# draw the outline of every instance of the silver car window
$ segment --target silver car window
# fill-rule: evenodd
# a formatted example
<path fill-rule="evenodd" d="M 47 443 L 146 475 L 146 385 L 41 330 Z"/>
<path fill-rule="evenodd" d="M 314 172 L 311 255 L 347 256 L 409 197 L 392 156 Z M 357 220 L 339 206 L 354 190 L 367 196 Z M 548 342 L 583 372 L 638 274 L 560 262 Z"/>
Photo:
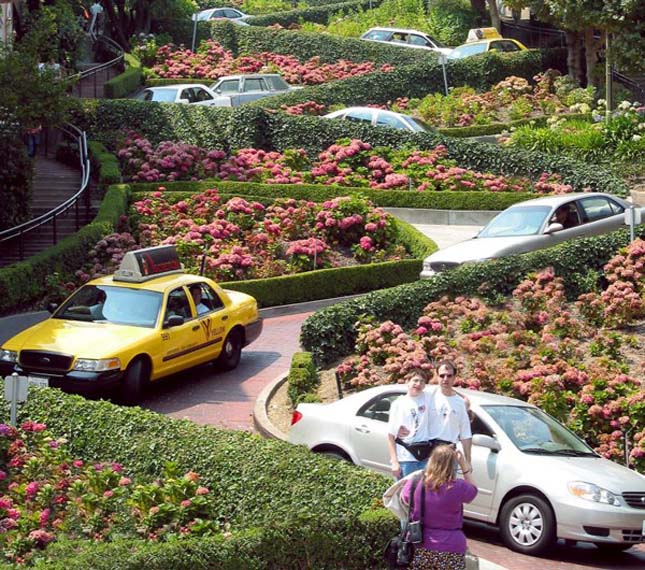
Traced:
<path fill-rule="evenodd" d="M 161 90 L 152 92 L 151 100 L 159 102 L 174 102 L 176 98 L 177 93 L 177 89 L 165 89 Z"/>
<path fill-rule="evenodd" d="M 263 80 L 259 78 L 247 78 L 244 82 L 244 92 L 255 91 L 259 91 L 263 90 Z"/>
<path fill-rule="evenodd" d="M 394 393 L 382 394 L 366 403 L 358 412 L 357 415 L 378 421 L 387 422 L 389 418 L 389 411 L 393 401 L 402 395 L 399 391 L 398 393 Z"/>
<path fill-rule="evenodd" d="M 361 122 L 367 122 L 372 123 L 372 111 L 369 109 L 364 109 L 360 110 L 354 110 L 350 111 L 343 117 L 347 120 Z"/>
<path fill-rule="evenodd" d="M 239 90 L 239 80 L 230 80 L 222 81 L 217 87 L 218 90 L 223 93 L 229 92 L 233 92 L 237 93 Z"/>
<path fill-rule="evenodd" d="M 205 89 L 201 88 L 195 88 L 194 92 L 195 94 L 195 101 L 199 102 L 201 101 L 205 101 L 213 99 L 213 97 Z"/>
<path fill-rule="evenodd" d="M 582 209 L 584 222 L 590 222 L 606 218 L 620 213 L 624 211 L 624 209 L 616 203 L 604 197 L 599 196 L 581 199 L 579 203 Z"/>
<path fill-rule="evenodd" d="M 411 34 L 409 39 L 409 43 L 415 45 L 417 45 L 427 47 L 434 47 L 430 42 L 423 37 L 415 34 Z"/>
<path fill-rule="evenodd" d="M 376 124 L 390 127 L 400 129 L 406 129 L 405 123 L 397 117 L 387 113 L 383 113 L 379 112 L 377 116 Z"/>
<path fill-rule="evenodd" d="M 270 76 L 265 78 L 265 80 L 269 85 L 271 89 L 279 91 L 284 90 L 289 90 L 289 85 L 281 77 L 277 76 Z"/>

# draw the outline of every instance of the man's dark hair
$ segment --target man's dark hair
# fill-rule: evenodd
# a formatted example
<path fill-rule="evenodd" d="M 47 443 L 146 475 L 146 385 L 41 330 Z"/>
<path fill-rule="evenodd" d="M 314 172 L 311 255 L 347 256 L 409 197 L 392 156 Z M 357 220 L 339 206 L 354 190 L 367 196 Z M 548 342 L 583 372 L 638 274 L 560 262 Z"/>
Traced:
<path fill-rule="evenodd" d="M 447 359 L 443 359 L 436 364 L 436 370 L 438 371 L 441 366 L 445 366 L 451 369 L 452 372 L 455 377 L 457 376 L 457 368 L 455 363 L 451 360 Z"/>

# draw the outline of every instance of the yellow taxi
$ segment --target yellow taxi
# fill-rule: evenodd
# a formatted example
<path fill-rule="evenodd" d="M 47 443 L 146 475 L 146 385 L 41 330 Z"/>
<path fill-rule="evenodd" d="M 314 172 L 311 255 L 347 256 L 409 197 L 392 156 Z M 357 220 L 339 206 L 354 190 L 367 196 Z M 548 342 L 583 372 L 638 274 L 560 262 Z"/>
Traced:
<path fill-rule="evenodd" d="M 523 51 L 529 49 L 520 42 L 514 39 L 502 37 L 495 28 L 478 28 L 470 30 L 465 44 L 463 44 L 453 49 L 448 55 L 448 59 L 459 59 L 492 51 L 502 52 L 506 53 L 511 52 Z"/>
<path fill-rule="evenodd" d="M 224 370 L 234 369 L 240 361 L 241 349 L 260 336 L 262 325 L 256 299 L 243 293 L 223 289 L 210 279 L 183 272 L 174 246 L 160 246 L 127 253 L 115 275 L 95 279 L 80 288 L 59 307 L 54 307 L 51 317 L 23 331 L 6 342 L 0 349 L 0 375 L 5 376 L 14 372 L 28 376 L 32 382 L 86 395 L 109 392 L 128 402 L 135 402 L 149 383 L 182 370 L 211 361 Z"/>

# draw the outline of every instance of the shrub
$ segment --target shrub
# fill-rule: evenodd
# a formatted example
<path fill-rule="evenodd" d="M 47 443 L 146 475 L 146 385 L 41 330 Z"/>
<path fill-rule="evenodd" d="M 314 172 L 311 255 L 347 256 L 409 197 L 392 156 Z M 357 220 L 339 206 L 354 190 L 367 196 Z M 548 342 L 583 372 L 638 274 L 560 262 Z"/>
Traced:
<path fill-rule="evenodd" d="M 314 392 L 320 384 L 320 380 L 310 352 L 297 352 L 292 357 L 288 380 L 288 394 L 293 406 L 297 406 L 307 394 Z"/>
<path fill-rule="evenodd" d="M 326 568 L 358 569 L 380 566 L 381 546 L 396 530 L 398 522 L 389 512 L 374 506 L 390 482 L 381 475 L 310 453 L 306 449 L 275 440 L 266 440 L 243 431 L 225 431 L 183 420 L 175 420 L 136 408 L 126 408 L 66 395 L 53 388 L 31 391 L 28 401 L 19 409 L 19 419 L 45 423 L 53 433 L 68 440 L 71 453 L 88 461 L 109 461 L 127 465 L 133 477 L 151 481 L 161 476 L 167 462 L 174 462 L 179 472 L 194 471 L 200 474 L 202 483 L 216 497 L 214 519 L 230 524 L 230 534 L 192 541 L 175 541 L 164 544 L 114 539 L 114 543 L 96 546 L 88 541 L 56 544 L 51 546 L 41 564 L 52 570 L 67 570 L 87 568 L 122 570 L 143 565 L 162 569 L 194 568 L 196 564 L 226 568 L 292 569 L 294 561 Z M 2 407 L 3 417 L 9 416 L 6 402 Z"/>
<path fill-rule="evenodd" d="M 11 228 L 28 219 L 31 199 L 31 184 L 33 173 L 33 165 L 27 154 L 26 148 L 18 132 L 9 130 L 0 130 L 0 147 L 4 149 L 0 171 L 0 202 L 2 206 L 0 210 L 0 231 Z"/>
<path fill-rule="evenodd" d="M 305 350 L 312 351 L 317 366 L 323 366 L 353 351 L 356 340 L 355 324 L 360 315 L 367 314 L 381 321 L 392 320 L 404 327 L 411 328 L 426 305 L 446 295 L 477 295 L 495 302 L 510 294 L 529 271 L 537 271 L 545 267 L 553 267 L 555 275 L 563 277 L 567 297 L 574 298 L 589 291 L 579 289 L 580 285 L 588 282 L 580 277 L 594 270 L 600 270 L 619 249 L 628 243 L 629 235 L 625 229 L 604 236 L 574 240 L 552 248 L 475 264 L 467 264 L 451 271 L 439 274 L 431 279 L 397 287 L 387 291 L 376 292 L 320 310 L 306 320 L 301 330 L 301 344 Z M 645 226 L 639 226 L 638 235 L 645 236 Z"/>
<path fill-rule="evenodd" d="M 280 26 L 283 28 L 288 28 L 299 25 L 302 22 L 311 22 L 321 24 L 326 24 L 332 16 L 349 14 L 380 4 L 380 0 L 366 0 L 337 2 L 337 0 L 330 0 L 330 2 L 323 5 L 309 5 L 303 8 L 297 8 L 291 10 L 250 17 L 246 20 L 250 25 L 262 27 L 275 26 Z"/>
<path fill-rule="evenodd" d="M 137 58 L 130 54 L 125 54 L 125 71 L 111 79 L 104 84 L 104 96 L 108 99 L 116 99 L 126 97 L 127 95 L 136 91 L 143 82 L 143 73 L 141 63 Z"/>

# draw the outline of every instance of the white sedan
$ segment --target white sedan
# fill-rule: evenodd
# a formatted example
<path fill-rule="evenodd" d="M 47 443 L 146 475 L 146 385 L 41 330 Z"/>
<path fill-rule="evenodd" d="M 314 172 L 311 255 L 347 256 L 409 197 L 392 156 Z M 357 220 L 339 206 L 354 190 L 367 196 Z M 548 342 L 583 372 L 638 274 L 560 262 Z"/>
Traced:
<path fill-rule="evenodd" d="M 497 215 L 474 237 L 433 253 L 424 260 L 421 278 L 429 278 L 440 272 L 457 267 L 463 263 L 479 261 L 533 251 L 553 246 L 572 239 L 603 234 L 619 229 L 625 223 L 625 212 L 632 204 L 621 198 L 606 193 L 571 193 L 534 199 L 515 204 Z M 639 217 L 645 212 L 645 207 L 636 210 Z"/>
<path fill-rule="evenodd" d="M 136 100 L 169 103 L 177 103 L 192 104 L 206 106 L 217 106 L 228 107 L 232 106 L 230 97 L 217 94 L 208 87 L 201 84 L 176 84 L 172 85 L 145 88 L 135 96 Z"/>
<path fill-rule="evenodd" d="M 248 15 L 235 8 L 225 7 L 221 7 L 217 8 L 209 8 L 193 14 L 192 19 L 194 21 L 205 21 L 223 19 L 229 20 L 236 24 L 245 25 L 249 25 L 244 21 L 248 16 Z"/>
<path fill-rule="evenodd" d="M 620 551 L 645 541 L 645 477 L 627 468 L 600 457 L 584 441 L 537 407 L 518 400 L 488 393 L 459 389 L 460 393 L 467 395 L 471 404 L 473 441 L 472 454 L 473 476 L 479 492 L 474 501 L 464 507 L 465 518 L 498 526 L 503 541 L 511 549 L 528 554 L 543 552 L 558 538 L 590 542 L 602 549 Z M 387 439 L 387 424 L 391 402 L 406 391 L 404 384 L 371 388 L 329 404 L 300 404 L 294 413 L 288 439 L 291 443 L 304 445 L 316 452 L 347 460 L 383 473 L 390 473 Z"/>
<path fill-rule="evenodd" d="M 341 119 L 350 121 L 370 124 L 374 126 L 383 126 L 415 132 L 427 132 L 433 129 L 423 122 L 408 115 L 387 110 L 369 107 L 349 107 L 326 114 L 322 117 L 329 119 Z"/>

